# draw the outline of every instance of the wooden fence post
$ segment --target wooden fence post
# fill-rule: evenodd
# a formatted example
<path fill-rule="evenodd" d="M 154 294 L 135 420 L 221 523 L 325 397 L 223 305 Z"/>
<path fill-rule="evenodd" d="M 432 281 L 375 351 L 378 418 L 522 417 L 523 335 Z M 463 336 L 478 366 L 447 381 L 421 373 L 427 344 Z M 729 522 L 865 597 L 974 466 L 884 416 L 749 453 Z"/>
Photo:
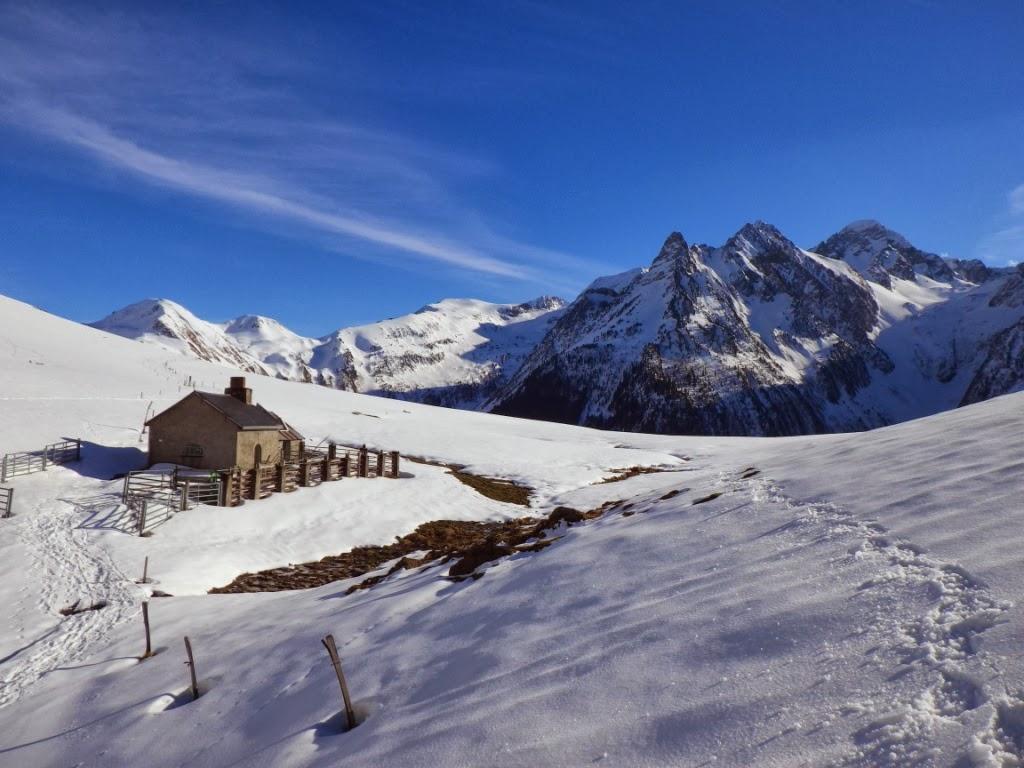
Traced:
<path fill-rule="evenodd" d="M 285 464 L 283 459 L 282 462 L 277 465 L 277 474 L 276 478 L 277 490 L 279 492 L 284 492 L 285 488 Z"/>
<path fill-rule="evenodd" d="M 76 442 L 76 461 L 81 461 L 81 438 L 77 438 L 75 442 Z"/>
<path fill-rule="evenodd" d="M 353 729 L 357 725 L 354 711 L 338 653 L 333 635 L 329 634 L 322 639 L 322 643 L 327 650 L 333 667 L 334 667 L 342 694 L 346 714 L 346 718 L 349 730 Z"/>
<path fill-rule="evenodd" d="M 189 668 L 191 689 L 193 700 L 199 698 L 199 690 L 192 648 L 189 638 L 185 635 L 184 642 L 188 658 L 185 663 Z"/>
<path fill-rule="evenodd" d="M 392 465 L 392 478 L 399 478 L 399 451 L 391 451 Z"/>
<path fill-rule="evenodd" d="M 364 478 L 368 476 L 368 450 L 365 445 L 359 450 L 359 457 L 358 476 Z"/>
<path fill-rule="evenodd" d="M 376 477 L 384 477 L 384 452 L 382 448 L 377 451 L 377 458 Z"/>
<path fill-rule="evenodd" d="M 350 460 L 347 451 L 346 454 L 342 457 L 341 461 L 340 470 L 340 477 L 348 478 L 350 469 L 349 466 L 349 462 Z"/>
<path fill-rule="evenodd" d="M 144 623 L 146 643 L 145 651 L 141 658 L 142 659 L 146 659 L 153 655 L 152 651 L 149 612 L 149 604 L 147 600 L 142 603 L 142 610 Z"/>
<path fill-rule="evenodd" d="M 143 497 L 135 497 L 138 499 L 138 503 L 141 505 L 138 511 L 139 517 L 139 523 L 138 532 L 139 536 L 143 536 L 145 532 L 145 528 L 147 513 L 147 499 Z"/>
<path fill-rule="evenodd" d="M 144 584 L 148 583 L 148 556 L 146 556 L 144 562 L 144 567 L 142 579 L 140 583 Z"/>
<path fill-rule="evenodd" d="M 7 478 L 8 462 L 8 455 L 4 454 L 2 461 L 2 469 L 0 469 L 0 483 L 5 482 Z"/>
<path fill-rule="evenodd" d="M 322 462 L 321 475 L 321 482 L 326 482 L 330 480 L 331 464 L 331 460 L 329 456 L 324 458 Z"/>

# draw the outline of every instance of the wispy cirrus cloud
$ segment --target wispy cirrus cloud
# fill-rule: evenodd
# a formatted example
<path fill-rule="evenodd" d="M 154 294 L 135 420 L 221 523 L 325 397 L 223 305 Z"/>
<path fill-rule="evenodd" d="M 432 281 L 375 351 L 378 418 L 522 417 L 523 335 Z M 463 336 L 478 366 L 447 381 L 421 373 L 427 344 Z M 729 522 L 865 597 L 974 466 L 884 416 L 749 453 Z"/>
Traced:
<path fill-rule="evenodd" d="M 1024 260 L 1024 183 L 1011 190 L 1007 195 L 1007 209 L 999 217 L 1000 224 L 996 230 L 982 239 L 978 246 L 978 254 L 981 259 L 989 263 L 997 265 L 1015 266 Z"/>
<path fill-rule="evenodd" d="M 459 188 L 499 172 L 490 161 L 379 127 L 358 104 L 347 113 L 317 97 L 307 66 L 294 52 L 240 43 L 208 29 L 182 31 L 163 18 L 59 11 L 33 5 L 0 8 L 0 122 L 73 150 L 140 181 L 244 211 L 254 227 L 269 218 L 315 240 L 336 236 L 333 249 L 372 257 L 374 253 L 399 252 L 413 258 L 498 277 L 565 284 L 567 271 L 591 275 L 596 265 L 564 253 L 526 243 L 498 232 L 483 214 L 467 203 Z"/>
<path fill-rule="evenodd" d="M 1024 215 L 1024 183 L 1009 192 L 1009 204 L 1011 213 L 1020 215 Z"/>

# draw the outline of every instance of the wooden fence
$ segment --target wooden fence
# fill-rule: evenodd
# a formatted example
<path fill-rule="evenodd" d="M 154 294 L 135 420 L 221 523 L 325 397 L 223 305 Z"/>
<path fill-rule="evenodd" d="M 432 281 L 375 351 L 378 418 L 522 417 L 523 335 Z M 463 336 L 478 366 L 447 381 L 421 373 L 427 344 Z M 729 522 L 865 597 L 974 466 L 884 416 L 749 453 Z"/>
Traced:
<path fill-rule="evenodd" d="M 129 472 L 125 477 L 122 502 L 134 509 L 138 516 L 152 520 L 154 507 L 159 507 L 163 520 L 175 511 L 188 509 L 200 504 L 219 506 L 238 506 L 249 500 L 260 500 L 277 493 L 290 493 L 301 487 L 311 487 L 349 477 L 399 477 L 400 456 L 397 451 L 390 452 L 330 444 L 324 449 L 309 449 L 297 461 L 258 465 L 246 470 L 236 467 L 215 472 L 182 469 L 168 470 L 144 470 Z M 148 509 L 143 509 L 141 499 L 148 499 Z"/>
<path fill-rule="evenodd" d="M 5 454 L 0 461 L 0 482 L 6 482 L 8 478 L 47 470 L 50 465 L 60 465 L 80 460 L 81 456 L 81 439 L 74 439 L 48 445 L 39 450 Z"/>
<path fill-rule="evenodd" d="M 246 501 L 266 498 L 275 493 L 289 493 L 301 487 L 311 487 L 349 477 L 399 477 L 400 456 L 397 451 L 390 452 L 330 444 L 325 448 L 307 449 L 298 461 L 258 466 L 245 470 L 237 467 L 220 471 L 221 488 L 221 506 L 238 506 Z"/>
<path fill-rule="evenodd" d="M 13 488 L 0 488 L 0 519 L 11 517 L 13 505 Z"/>

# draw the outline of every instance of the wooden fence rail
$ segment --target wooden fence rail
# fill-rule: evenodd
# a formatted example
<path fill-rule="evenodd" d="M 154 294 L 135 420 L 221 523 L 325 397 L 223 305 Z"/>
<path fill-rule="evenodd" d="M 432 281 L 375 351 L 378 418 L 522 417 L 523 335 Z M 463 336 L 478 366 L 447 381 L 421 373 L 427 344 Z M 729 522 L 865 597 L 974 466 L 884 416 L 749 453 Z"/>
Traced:
<path fill-rule="evenodd" d="M 13 506 L 13 488 L 0 488 L 0 519 L 11 517 Z"/>
<path fill-rule="evenodd" d="M 301 487 L 310 487 L 349 477 L 399 477 L 399 453 L 330 444 L 326 450 L 312 449 L 305 451 L 297 461 L 258 465 L 250 470 L 237 467 L 211 472 L 184 469 L 168 470 L 145 470 L 130 472 L 125 478 L 123 500 L 127 505 L 129 496 L 158 497 L 162 505 L 167 493 L 178 494 L 180 510 L 184 510 L 199 504 L 237 507 L 247 500 L 260 500 L 277 493 L 293 492 Z"/>

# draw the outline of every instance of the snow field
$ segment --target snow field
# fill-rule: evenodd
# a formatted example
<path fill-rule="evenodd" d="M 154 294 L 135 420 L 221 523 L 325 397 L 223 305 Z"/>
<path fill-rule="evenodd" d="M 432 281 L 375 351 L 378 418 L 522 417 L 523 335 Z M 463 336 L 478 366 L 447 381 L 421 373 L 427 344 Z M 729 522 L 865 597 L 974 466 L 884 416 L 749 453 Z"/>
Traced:
<path fill-rule="evenodd" d="M 16 480 L 16 518 L 0 522 L 0 597 L 8 608 L 0 637 L 0 765 L 189 766 L 874 765 L 1024 765 L 1024 691 L 1019 604 L 1024 587 L 1020 526 L 1022 479 L 1021 394 L 871 433 L 777 440 L 681 438 L 609 433 L 413 405 L 254 377 L 255 397 L 311 436 L 398 449 L 532 485 L 539 513 L 561 503 L 584 510 L 619 500 L 602 518 L 553 531 L 551 547 L 493 563 L 479 580 L 451 583 L 443 566 L 399 572 L 374 589 L 344 595 L 352 579 L 307 591 L 244 595 L 199 595 L 231 570 L 284 564 L 387 539 L 433 517 L 519 515 L 527 510 L 487 501 L 437 468 L 406 464 L 412 479 L 342 481 L 230 510 L 198 509 L 175 516 L 148 540 L 94 524 L 110 511 L 112 470 L 138 459 L 138 431 L 148 402 L 170 405 L 186 375 L 218 388 L 231 371 L 134 345 L 0 299 L 0 399 L 0 451 L 32 448 L 64 435 L 86 438 L 85 462 Z M 351 733 L 338 733 L 340 696 L 319 637 L 334 633 L 363 723 Z M 142 663 L 139 573 L 145 543 L 160 588 L 182 596 L 151 600 L 156 656 Z M 204 696 L 187 703 L 182 636 L 191 637 Z M 107 608 L 62 619 L 56 611 L 77 599 L 109 601 Z M 635 464 L 671 470 L 604 484 L 598 481 Z"/>

